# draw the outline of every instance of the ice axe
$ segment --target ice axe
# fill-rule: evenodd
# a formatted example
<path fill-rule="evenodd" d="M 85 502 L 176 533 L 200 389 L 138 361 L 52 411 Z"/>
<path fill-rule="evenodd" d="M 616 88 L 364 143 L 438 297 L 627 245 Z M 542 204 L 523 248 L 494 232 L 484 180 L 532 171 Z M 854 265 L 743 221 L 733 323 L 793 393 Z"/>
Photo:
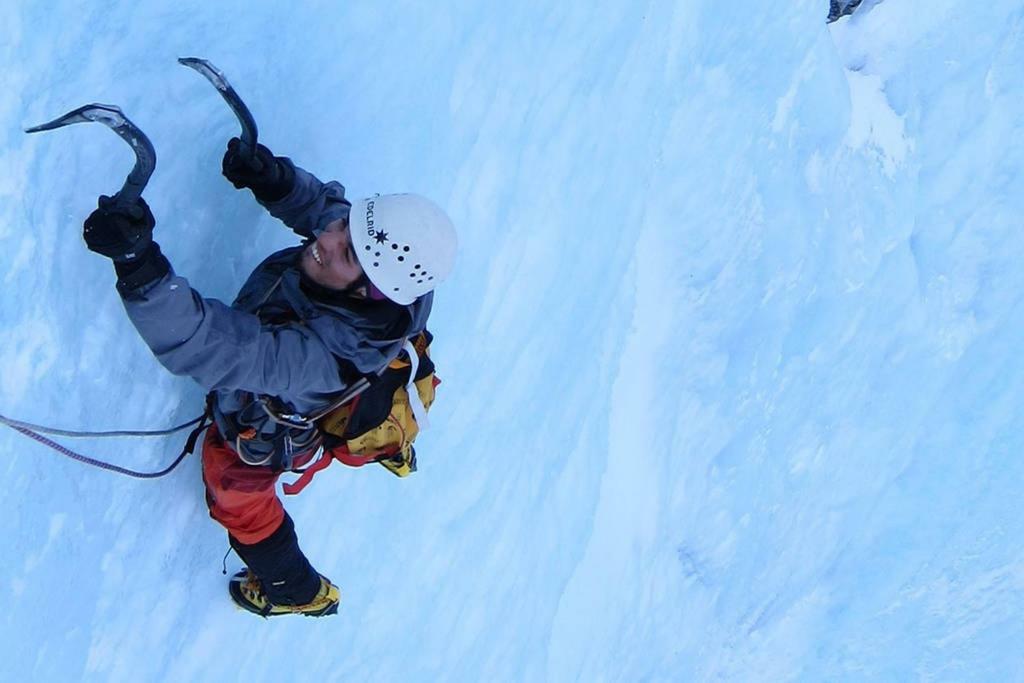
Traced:
<path fill-rule="evenodd" d="M 193 57 L 178 58 L 179 63 L 195 70 L 204 76 L 218 91 L 233 111 L 241 124 L 240 149 L 243 158 L 249 161 L 254 161 L 257 142 L 257 127 L 252 114 L 220 70 L 207 60 Z"/>
<path fill-rule="evenodd" d="M 78 108 L 52 121 L 25 129 L 26 134 L 52 130 L 73 124 L 87 122 L 97 122 L 107 126 L 131 146 L 136 156 L 135 166 L 126 179 L 121 189 L 113 198 L 115 208 L 131 214 L 152 174 L 156 164 L 156 156 L 154 148 L 146 135 L 124 115 L 123 111 L 117 106 L 94 103 Z"/>

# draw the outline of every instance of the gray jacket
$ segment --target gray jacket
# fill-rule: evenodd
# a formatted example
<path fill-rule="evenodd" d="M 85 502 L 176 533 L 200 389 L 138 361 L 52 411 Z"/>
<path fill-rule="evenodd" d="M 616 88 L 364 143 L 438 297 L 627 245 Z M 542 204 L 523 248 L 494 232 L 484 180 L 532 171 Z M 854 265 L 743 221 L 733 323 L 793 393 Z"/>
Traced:
<path fill-rule="evenodd" d="M 301 245 L 272 254 L 252 273 L 230 307 L 217 299 L 205 299 L 174 272 L 140 289 L 120 292 L 129 317 L 160 363 L 174 374 L 190 376 L 214 395 L 214 417 L 224 437 L 232 442 L 243 428 L 255 428 L 259 436 L 241 445 L 269 452 L 287 442 L 287 449 L 301 450 L 314 435 L 307 430 L 282 427 L 268 418 L 256 398 L 273 397 L 282 410 L 306 416 L 325 407 L 359 376 L 377 372 L 398 355 L 405 340 L 425 329 L 433 294 L 427 294 L 406 307 L 387 301 L 353 301 L 351 306 L 330 305 L 310 299 L 301 287 L 297 259 Z M 350 206 L 340 182 L 323 183 L 301 168 L 295 168 L 295 186 L 287 197 L 263 206 L 302 237 L 310 240 L 334 220 L 347 216 Z"/>

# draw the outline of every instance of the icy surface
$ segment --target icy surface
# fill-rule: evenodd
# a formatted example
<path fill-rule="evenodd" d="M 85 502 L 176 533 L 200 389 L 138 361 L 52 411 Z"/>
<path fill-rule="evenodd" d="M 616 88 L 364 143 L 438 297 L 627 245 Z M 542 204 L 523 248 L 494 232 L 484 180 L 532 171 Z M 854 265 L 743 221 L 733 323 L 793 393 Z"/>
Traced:
<path fill-rule="evenodd" d="M 79 227 L 99 195 L 119 188 L 133 161 L 127 145 L 95 123 L 27 137 L 21 130 L 89 102 L 117 103 L 153 139 L 159 162 L 146 196 L 158 219 L 158 238 L 177 270 L 205 295 L 230 299 L 252 266 L 294 238 L 219 175 L 220 155 L 238 124 L 214 89 L 175 58 L 205 56 L 224 71 L 257 118 L 263 143 L 359 197 L 375 192 L 420 191 L 448 207 L 462 234 L 459 271 L 439 292 L 432 325 L 442 384 L 429 431 L 419 441 L 421 471 L 408 480 L 334 465 L 288 505 L 313 564 L 343 587 L 338 618 L 261 621 L 230 606 L 220 568 L 226 537 L 206 515 L 197 458 L 163 481 L 139 482 L 80 466 L 8 430 L 1 431 L 4 535 L 0 680 L 173 681 L 1024 680 L 1024 524 L 1018 508 L 1024 471 L 1023 356 L 1024 11 L 1019 1 L 885 0 L 825 26 L 826 2 L 611 2 L 594 11 L 579 3 L 460 3 L 82 2 L 9 3 L 0 48 L 0 275 L 0 413 L 70 428 L 163 427 L 198 413 L 203 393 L 160 369 L 124 317 L 108 262 L 83 248 Z M 181 447 L 177 440 L 75 443 L 84 451 L 135 468 L 160 469 Z"/>

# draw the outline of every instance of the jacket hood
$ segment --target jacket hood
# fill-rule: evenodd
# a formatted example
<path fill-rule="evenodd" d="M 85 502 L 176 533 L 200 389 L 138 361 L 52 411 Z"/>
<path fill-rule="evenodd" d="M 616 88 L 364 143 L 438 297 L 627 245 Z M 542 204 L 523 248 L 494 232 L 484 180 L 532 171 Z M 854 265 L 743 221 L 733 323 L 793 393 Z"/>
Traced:
<path fill-rule="evenodd" d="M 422 296 L 405 306 L 388 300 L 364 300 L 349 298 L 343 301 L 328 302 L 310 297 L 301 282 L 301 275 L 296 258 L 303 248 L 299 246 L 279 251 L 267 258 L 244 285 L 233 306 L 259 315 L 272 325 L 278 315 L 282 323 L 294 321 L 294 315 L 319 337 L 332 354 L 350 362 L 362 373 L 375 372 L 395 358 L 401 350 L 404 340 L 424 330 L 432 305 L 433 293 Z"/>

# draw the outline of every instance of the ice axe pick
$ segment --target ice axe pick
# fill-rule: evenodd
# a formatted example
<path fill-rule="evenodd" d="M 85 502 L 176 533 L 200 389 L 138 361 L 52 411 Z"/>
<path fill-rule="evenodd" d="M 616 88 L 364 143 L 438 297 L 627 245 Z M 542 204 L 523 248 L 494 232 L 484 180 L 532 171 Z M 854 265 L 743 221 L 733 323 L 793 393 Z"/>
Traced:
<path fill-rule="evenodd" d="M 132 147 L 136 157 L 136 162 L 121 189 L 113 198 L 115 207 L 124 211 L 132 213 L 155 168 L 156 162 L 156 154 L 151 142 L 141 130 L 125 116 L 118 106 L 93 103 L 78 108 L 52 121 L 25 129 L 26 134 L 52 130 L 73 124 L 87 122 L 98 122 L 108 127 Z"/>
<path fill-rule="evenodd" d="M 257 126 L 250 111 L 227 80 L 223 73 L 207 60 L 193 57 L 178 58 L 179 63 L 195 70 L 204 76 L 218 91 L 233 111 L 238 119 L 242 129 L 240 137 L 242 156 L 248 160 L 254 160 L 257 142 Z"/>

